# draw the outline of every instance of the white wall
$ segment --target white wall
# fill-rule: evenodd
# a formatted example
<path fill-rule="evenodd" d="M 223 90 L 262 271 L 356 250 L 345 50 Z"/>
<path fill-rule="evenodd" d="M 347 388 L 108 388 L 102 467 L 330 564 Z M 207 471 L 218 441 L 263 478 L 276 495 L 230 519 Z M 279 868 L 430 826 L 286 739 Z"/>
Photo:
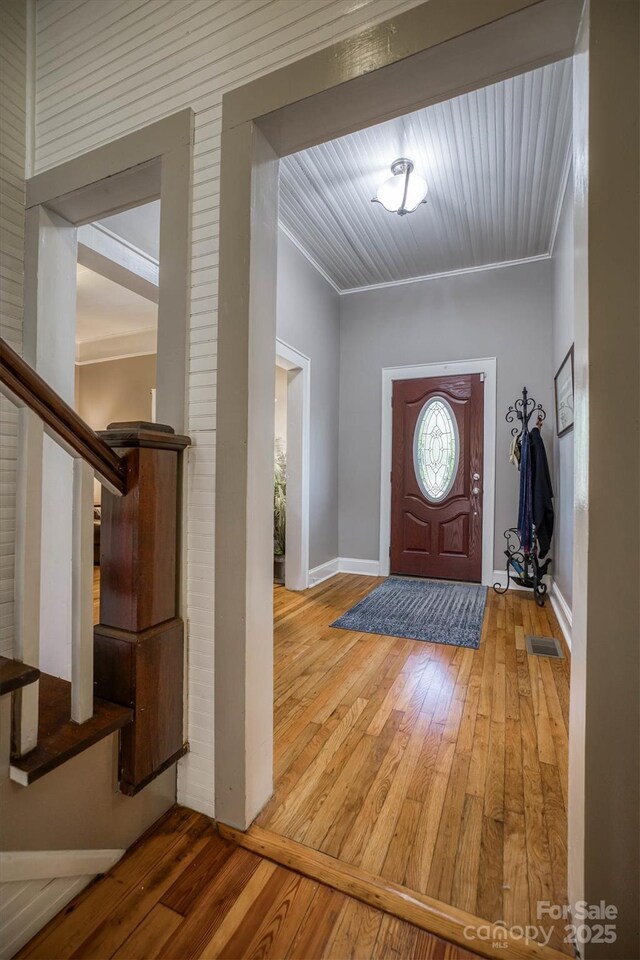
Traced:
<path fill-rule="evenodd" d="M 551 309 L 551 267 L 549 260 L 353 293 L 341 297 L 340 453 L 340 557 L 378 560 L 379 550 L 381 367 L 496 356 L 497 364 L 496 500 L 494 566 L 504 568 L 503 531 L 517 523 L 519 473 L 508 461 L 510 429 L 504 418 L 509 405 L 517 399 L 525 385 L 550 416 L 543 433 L 548 456 L 552 458 Z"/>
<path fill-rule="evenodd" d="M 569 177 L 556 236 L 552 259 L 553 370 L 555 374 L 574 341 L 575 312 L 574 301 L 574 249 L 572 177 Z M 570 431 L 562 437 L 557 437 L 554 424 L 554 482 L 556 523 L 554 535 L 554 559 L 553 574 L 556 585 L 570 608 L 572 604 L 574 495 L 574 431 Z"/>
<path fill-rule="evenodd" d="M 0 334 L 16 351 L 21 352 L 22 336 L 24 233 L 24 183 L 26 140 L 26 3 L 22 0 L 6 0 L 2 6 L 2 27 L 0 31 L 0 57 L 2 61 L 2 106 L 0 110 L 0 190 L 2 198 L 0 209 L 0 254 L 2 262 L 0 305 Z M 0 429 L 3 437 L 0 446 L 0 523 L 2 530 L 0 541 L 0 655 L 12 657 L 14 614 L 14 574 L 17 417 L 13 406 L 4 396 L 0 396 Z"/>
<path fill-rule="evenodd" d="M 188 106 L 196 112 L 192 207 L 191 314 L 189 336 L 188 431 L 195 445 L 190 452 L 187 481 L 187 587 L 185 601 L 189 651 L 189 738 L 192 751 L 179 766 L 179 800 L 212 816 L 213 812 L 213 660 L 215 413 L 218 230 L 221 107 L 223 92 L 330 44 L 370 22 L 382 20 L 415 5 L 419 0 L 274 0 L 231 0 L 227 2 L 192 0 L 164 4 L 133 0 L 97 4 L 91 0 L 39 0 L 37 7 L 35 162 L 37 173 Z"/>
<path fill-rule="evenodd" d="M 338 457 L 340 334 L 340 297 L 283 232 L 279 229 L 277 280 L 277 337 L 310 359 L 310 388 L 311 398 L 310 435 L 309 535 L 309 565 L 311 569 L 338 557 Z"/>

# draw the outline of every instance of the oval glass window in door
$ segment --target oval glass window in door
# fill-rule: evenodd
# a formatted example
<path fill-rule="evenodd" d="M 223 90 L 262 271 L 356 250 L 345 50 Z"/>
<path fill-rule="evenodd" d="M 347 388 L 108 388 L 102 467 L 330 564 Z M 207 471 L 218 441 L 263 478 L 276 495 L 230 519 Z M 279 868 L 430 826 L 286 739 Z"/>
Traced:
<path fill-rule="evenodd" d="M 422 492 L 426 499 L 432 502 L 442 501 L 449 493 L 456 477 L 459 457 L 459 434 L 455 415 L 448 401 L 443 396 L 433 396 L 426 402 L 417 420 L 414 437 L 414 467 L 417 481 Z"/>

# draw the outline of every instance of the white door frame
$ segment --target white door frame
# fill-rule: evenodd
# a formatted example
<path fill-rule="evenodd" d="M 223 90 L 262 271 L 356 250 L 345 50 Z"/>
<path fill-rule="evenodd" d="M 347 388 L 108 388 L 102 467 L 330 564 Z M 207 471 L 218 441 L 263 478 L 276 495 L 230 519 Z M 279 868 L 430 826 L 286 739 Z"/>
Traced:
<path fill-rule="evenodd" d="M 80 227 L 114 213 L 160 198 L 160 269 L 158 292 L 157 362 L 157 418 L 180 433 L 186 431 L 187 351 L 190 310 L 189 270 L 191 239 L 191 165 L 194 113 L 188 108 L 39 174 L 26 181 L 23 356 L 71 406 L 74 402 L 77 236 Z M 41 667 L 50 673 L 71 679 L 71 523 L 72 461 L 57 445 L 45 440 L 42 563 L 42 607 L 56 612 L 41 624 Z M 182 549 L 180 563 L 180 607 L 186 596 L 186 549 Z M 187 483 L 183 483 L 183 513 L 186 517 Z"/>
<path fill-rule="evenodd" d="M 219 237 L 216 424 L 215 623 L 215 813 L 218 821 L 246 829 L 273 791 L 273 571 L 273 418 L 279 157 L 411 111 L 572 53 L 581 0 L 559 3 L 554 0 L 481 0 L 471 5 L 429 0 L 376 26 L 372 26 L 224 94 L 222 108 Z"/>
<path fill-rule="evenodd" d="M 276 365 L 288 371 L 287 398 L 287 476 L 285 585 L 287 589 L 300 591 L 307 589 L 309 582 L 309 474 L 310 438 L 310 359 L 280 339 L 276 339 Z"/>
<path fill-rule="evenodd" d="M 380 501 L 380 539 L 379 562 L 381 576 L 388 576 L 390 568 L 391 500 L 392 431 L 392 389 L 394 381 L 466 374 L 484 374 L 485 391 L 484 396 L 483 514 L 482 533 L 482 583 L 488 585 L 493 583 L 495 523 L 496 376 L 497 364 L 495 357 L 486 358 L 382 368 L 381 460 Z"/>

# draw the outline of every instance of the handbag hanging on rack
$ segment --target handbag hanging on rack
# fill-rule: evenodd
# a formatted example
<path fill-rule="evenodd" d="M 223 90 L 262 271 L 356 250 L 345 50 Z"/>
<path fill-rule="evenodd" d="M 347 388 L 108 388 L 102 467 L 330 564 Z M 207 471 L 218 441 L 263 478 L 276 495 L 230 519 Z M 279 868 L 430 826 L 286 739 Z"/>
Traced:
<path fill-rule="evenodd" d="M 519 464 L 520 482 L 518 517 L 517 526 L 505 531 L 506 547 L 505 551 L 507 582 L 503 588 L 497 581 L 494 585 L 495 592 L 501 594 L 506 592 L 511 581 L 519 586 L 532 589 L 537 604 L 543 607 L 547 588 L 543 580 L 551 562 L 550 558 L 544 559 L 550 547 L 554 521 L 551 480 L 543 441 L 539 430 L 547 415 L 541 405 L 529 396 L 525 386 L 519 399 L 509 408 L 505 418 L 507 422 L 521 421 L 522 427 L 514 426 L 511 431 L 512 439 L 510 460 Z M 536 426 L 530 431 L 528 426 L 533 413 L 537 413 Z"/>

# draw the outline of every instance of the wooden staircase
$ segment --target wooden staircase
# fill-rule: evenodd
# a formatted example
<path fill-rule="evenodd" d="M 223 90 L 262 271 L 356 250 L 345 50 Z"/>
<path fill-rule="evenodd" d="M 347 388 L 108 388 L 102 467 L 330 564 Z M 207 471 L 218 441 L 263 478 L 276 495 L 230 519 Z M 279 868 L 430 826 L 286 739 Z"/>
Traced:
<path fill-rule="evenodd" d="M 36 746 L 23 756 L 14 756 L 11 761 L 10 778 L 24 786 L 31 784 L 110 734 L 120 731 L 133 720 L 133 711 L 129 708 L 94 697 L 92 716 L 80 725 L 71 720 L 71 682 L 45 674 L 40 674 L 38 732 Z"/>
<path fill-rule="evenodd" d="M 113 424 L 99 435 L 4 341 L 0 338 L 0 384 L 3 392 L 18 409 L 15 610 L 13 657 L 0 659 L 0 696 L 12 698 L 10 778 L 25 787 L 114 732 L 119 732 L 119 782 L 121 792 L 132 796 L 183 755 L 187 748 L 183 736 L 183 690 L 184 624 L 178 615 L 179 459 L 190 438 L 176 435 L 170 426 L 147 423 Z M 43 439 L 45 433 L 73 458 L 73 517 L 71 681 L 40 673 L 40 643 L 46 643 L 40 600 L 42 507 L 43 471 Z M 100 624 L 93 628 L 93 477 L 102 484 Z"/>

